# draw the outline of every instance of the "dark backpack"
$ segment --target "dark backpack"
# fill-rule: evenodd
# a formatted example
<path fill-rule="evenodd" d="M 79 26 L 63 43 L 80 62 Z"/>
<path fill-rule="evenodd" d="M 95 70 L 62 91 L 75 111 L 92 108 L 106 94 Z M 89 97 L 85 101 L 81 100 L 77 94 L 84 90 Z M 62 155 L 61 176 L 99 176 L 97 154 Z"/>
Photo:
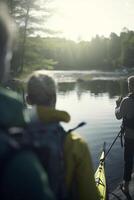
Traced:
<path fill-rule="evenodd" d="M 84 125 L 86 123 L 81 123 L 73 129 L 70 129 L 67 133 L 59 123 L 55 123 L 46 125 L 44 125 L 40 123 L 31 123 L 26 130 L 18 131 L 17 133 L 13 134 L 12 134 L 8 131 L 2 130 L 0 135 L 0 170 L 2 174 L 6 168 L 6 167 L 11 159 L 17 154 L 18 154 L 23 151 L 27 152 L 31 151 L 36 154 L 39 159 L 40 162 L 44 168 L 47 173 L 49 181 L 50 187 L 55 197 L 55 199 L 59 200 L 63 200 L 68 198 L 65 181 L 65 170 L 63 154 L 64 150 L 64 142 L 67 135 L 68 134 L 72 131 Z"/>
<path fill-rule="evenodd" d="M 67 195 L 65 181 L 65 171 L 63 153 L 64 141 L 67 134 L 63 128 L 57 123 L 45 126 L 40 123 L 33 123 L 35 124 L 30 124 L 28 128 L 26 130 L 20 131 L 14 134 L 12 134 L 8 131 L 4 130 L 1 130 L 0 139 L 0 171 L 3 172 L 11 159 L 17 154 L 18 154 L 24 150 L 25 152 L 30 151 L 34 152 L 47 173 L 50 186 L 50 188 L 54 194 L 55 198 L 59 200 L 62 200 L 67 199 Z"/>
<path fill-rule="evenodd" d="M 64 143 L 67 133 L 59 123 L 55 123 L 46 125 L 39 123 L 34 123 L 29 126 L 28 131 L 29 140 L 28 145 L 30 144 L 31 149 L 35 152 L 40 160 L 40 161 L 47 172 L 50 185 L 51 188 L 56 198 L 56 199 L 61 200 L 67 199 L 67 194 L 65 180 L 65 170 L 63 152 L 64 154 Z"/>

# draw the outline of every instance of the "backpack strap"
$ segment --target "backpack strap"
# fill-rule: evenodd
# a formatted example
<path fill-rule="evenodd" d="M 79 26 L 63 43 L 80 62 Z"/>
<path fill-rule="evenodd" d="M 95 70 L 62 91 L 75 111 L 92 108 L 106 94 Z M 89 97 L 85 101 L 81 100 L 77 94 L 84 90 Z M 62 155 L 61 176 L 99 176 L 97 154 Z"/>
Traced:
<path fill-rule="evenodd" d="M 122 121 L 120 132 L 120 138 L 121 146 L 123 149 L 124 145 L 124 135 L 125 131 L 124 118 Z"/>
<path fill-rule="evenodd" d="M 65 180 L 65 169 L 63 151 L 64 153 L 64 143 L 67 133 L 59 123 L 55 123 L 47 124 L 45 125 L 39 122 L 36 123 L 30 124 L 27 131 L 28 139 L 33 150 L 36 154 L 38 157 L 44 168 L 47 172 L 49 180 L 50 185 L 52 190 L 55 195 L 56 199 L 61 200 L 67 199 L 67 192 Z"/>

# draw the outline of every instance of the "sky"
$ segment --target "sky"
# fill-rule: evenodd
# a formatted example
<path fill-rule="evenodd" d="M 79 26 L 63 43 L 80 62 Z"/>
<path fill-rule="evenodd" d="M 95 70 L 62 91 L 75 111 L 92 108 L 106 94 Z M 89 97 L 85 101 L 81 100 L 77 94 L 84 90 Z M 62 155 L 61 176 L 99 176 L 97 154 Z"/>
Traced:
<path fill-rule="evenodd" d="M 54 1 L 50 4 L 55 10 L 55 11 L 52 17 L 48 21 L 48 26 L 52 29 L 56 30 L 59 32 L 57 36 L 66 37 L 64 38 L 71 39 L 76 41 L 83 40 L 89 40 L 97 34 L 101 36 L 109 37 L 110 33 L 113 32 L 119 34 L 124 27 L 126 27 L 131 30 L 134 30 L 134 0 L 52 0 Z"/>

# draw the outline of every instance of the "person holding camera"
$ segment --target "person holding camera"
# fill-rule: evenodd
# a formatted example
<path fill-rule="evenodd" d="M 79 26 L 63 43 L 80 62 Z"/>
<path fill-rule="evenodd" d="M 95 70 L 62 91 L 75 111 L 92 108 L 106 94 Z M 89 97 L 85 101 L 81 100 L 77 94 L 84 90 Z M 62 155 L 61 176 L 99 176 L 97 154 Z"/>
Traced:
<path fill-rule="evenodd" d="M 125 193 L 129 193 L 129 184 L 131 180 L 132 171 L 133 167 L 134 147 L 134 76 L 130 76 L 128 79 L 128 95 L 124 98 L 120 97 L 116 102 L 115 114 L 117 119 L 121 119 L 123 120 L 124 134 L 124 169 L 123 182 L 121 185 L 121 190 Z"/>

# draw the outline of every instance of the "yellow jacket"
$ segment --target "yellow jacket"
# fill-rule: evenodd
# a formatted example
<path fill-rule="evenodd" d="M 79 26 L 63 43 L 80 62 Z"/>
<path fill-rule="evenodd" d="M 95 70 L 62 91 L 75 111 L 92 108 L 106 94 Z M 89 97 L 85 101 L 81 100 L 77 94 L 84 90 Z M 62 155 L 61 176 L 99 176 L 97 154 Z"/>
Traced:
<path fill-rule="evenodd" d="M 65 140 L 64 149 L 64 155 L 66 171 L 66 178 L 67 188 L 69 192 L 71 192 L 73 184 L 75 183 L 75 185 L 77 200 L 98 200 L 99 198 L 94 178 L 94 172 L 91 159 L 90 153 L 88 147 L 86 143 L 79 134 L 75 133 L 72 133 L 68 134 Z M 52 108 L 47 108 L 40 106 L 37 107 L 37 112 L 40 119 L 42 121 L 45 123 L 59 121 L 63 121 L 67 122 L 71 119 L 68 113 L 64 111 L 59 111 Z"/>
<path fill-rule="evenodd" d="M 96 186 L 95 184 L 94 175 L 91 158 L 88 147 L 84 140 L 81 137 L 81 136 L 76 133 L 71 133 L 66 137 L 65 144 L 65 154 L 66 174 L 66 180 L 68 191 L 70 191 L 74 181 L 76 185 L 76 192 L 79 200 L 97 200 L 99 199 Z"/>

